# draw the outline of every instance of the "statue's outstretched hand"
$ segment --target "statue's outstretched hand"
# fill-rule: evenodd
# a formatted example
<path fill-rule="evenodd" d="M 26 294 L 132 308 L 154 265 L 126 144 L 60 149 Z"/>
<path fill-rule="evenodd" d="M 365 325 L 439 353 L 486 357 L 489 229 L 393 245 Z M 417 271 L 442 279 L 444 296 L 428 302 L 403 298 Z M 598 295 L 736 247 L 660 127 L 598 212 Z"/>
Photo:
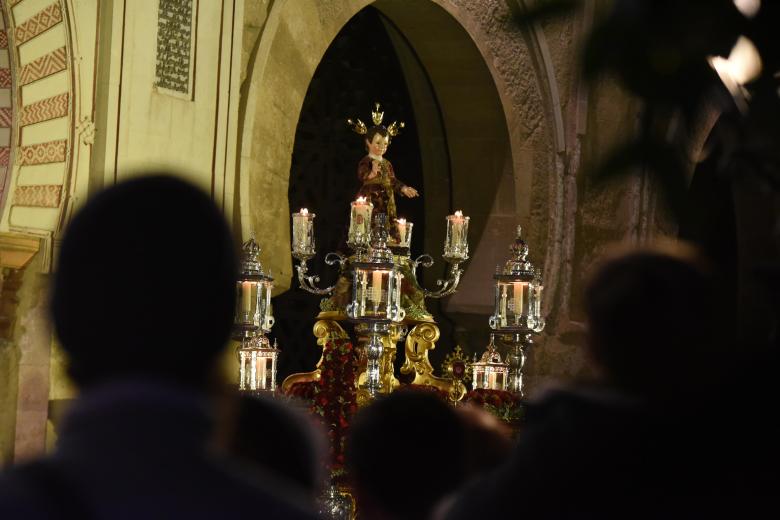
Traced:
<path fill-rule="evenodd" d="M 367 175 L 366 179 L 372 179 L 376 177 L 380 174 L 380 162 L 376 160 L 372 160 L 372 168 L 371 172 Z"/>
<path fill-rule="evenodd" d="M 401 189 L 401 193 L 405 196 L 409 198 L 413 198 L 418 196 L 419 195 L 418 191 L 414 188 L 409 186 L 406 186 Z"/>

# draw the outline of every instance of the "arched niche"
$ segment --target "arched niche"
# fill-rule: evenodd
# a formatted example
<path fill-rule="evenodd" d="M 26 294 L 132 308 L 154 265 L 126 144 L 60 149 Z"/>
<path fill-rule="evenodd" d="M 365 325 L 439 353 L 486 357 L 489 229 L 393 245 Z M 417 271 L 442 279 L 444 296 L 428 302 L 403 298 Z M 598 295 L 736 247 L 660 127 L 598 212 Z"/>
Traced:
<path fill-rule="evenodd" d="M 438 256 L 443 239 L 443 217 L 452 209 L 462 209 L 473 217 L 473 259 L 463 286 L 484 292 L 488 300 L 496 245 L 501 241 L 501 254 L 516 221 L 530 217 L 533 164 L 539 161 L 538 131 L 534 141 L 528 137 L 545 124 L 532 120 L 527 127 L 515 123 L 524 112 L 516 107 L 518 97 L 511 92 L 519 87 L 505 84 L 497 67 L 502 62 L 487 45 L 478 44 L 484 38 L 474 13 L 449 1 L 438 0 L 407 2 L 399 0 L 378 0 L 372 4 L 384 14 L 397 37 L 399 56 L 408 58 L 407 79 L 429 80 L 441 114 L 438 120 L 425 97 L 415 100 L 416 125 L 431 140 L 422 144 L 423 150 L 432 149 L 425 170 L 426 217 L 430 238 L 426 243 L 427 251 Z M 283 0 L 275 2 L 249 61 L 241 114 L 240 170 L 237 183 L 236 226 L 246 238 L 252 230 L 261 235 L 265 250 L 264 259 L 277 277 L 279 290 L 287 289 L 292 272 L 289 248 L 289 209 L 286 196 L 295 131 L 303 100 L 315 69 L 336 34 L 351 17 L 372 2 L 353 0 L 336 0 L 326 3 L 305 3 Z M 539 93 L 527 79 L 534 76 L 534 68 L 519 55 L 516 67 L 524 68 L 526 99 L 537 106 L 533 113 L 544 114 Z M 505 216 L 507 236 L 482 235 L 488 219 L 497 215 Z M 438 230 L 434 218 L 442 219 Z M 510 37 L 520 40 L 519 32 Z M 489 253 L 480 255 L 483 246 Z M 439 151 L 446 148 L 446 158 Z"/>

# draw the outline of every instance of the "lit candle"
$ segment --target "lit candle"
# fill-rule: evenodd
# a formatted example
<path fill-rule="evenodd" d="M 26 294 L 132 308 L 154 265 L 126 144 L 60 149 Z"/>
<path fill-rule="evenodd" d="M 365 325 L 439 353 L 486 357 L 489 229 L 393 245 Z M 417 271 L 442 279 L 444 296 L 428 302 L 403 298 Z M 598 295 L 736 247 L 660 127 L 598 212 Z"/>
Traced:
<path fill-rule="evenodd" d="M 515 323 L 519 324 L 520 317 L 523 313 L 523 299 L 524 283 L 520 282 L 513 282 L 513 302 L 515 319 Z"/>
<path fill-rule="evenodd" d="M 307 208 L 303 208 L 297 213 L 293 213 L 293 253 L 314 254 L 313 233 L 313 219 L 316 215 L 313 213 L 310 214 Z"/>
<path fill-rule="evenodd" d="M 359 197 L 351 203 L 350 224 L 348 234 L 349 243 L 356 246 L 363 246 L 367 244 L 370 237 L 370 229 L 373 206 L 373 203 L 367 201 L 365 197 Z"/>
<path fill-rule="evenodd" d="M 468 256 L 467 234 L 468 224 L 470 217 L 464 216 L 462 212 L 459 210 L 452 215 L 447 216 L 447 232 L 445 246 L 445 256 L 463 259 Z"/>
<path fill-rule="evenodd" d="M 257 357 L 257 384 L 256 389 L 265 390 L 267 385 L 266 384 L 266 376 L 267 378 L 266 368 L 267 358 L 263 357 Z"/>
<path fill-rule="evenodd" d="M 376 307 L 380 304 L 382 295 L 382 272 L 375 269 L 372 273 L 371 300 Z"/>
<path fill-rule="evenodd" d="M 252 292 L 252 288 L 253 282 L 245 281 L 241 283 L 242 309 L 244 320 L 246 322 L 250 321 L 252 316 L 252 305 L 251 300 Z"/>
<path fill-rule="evenodd" d="M 492 371 L 488 373 L 488 388 L 491 389 L 497 389 L 497 373 L 496 373 Z"/>
<path fill-rule="evenodd" d="M 399 238 L 399 245 L 407 245 L 406 236 L 407 224 L 406 219 L 402 218 L 398 218 L 396 221 L 396 225 Z"/>

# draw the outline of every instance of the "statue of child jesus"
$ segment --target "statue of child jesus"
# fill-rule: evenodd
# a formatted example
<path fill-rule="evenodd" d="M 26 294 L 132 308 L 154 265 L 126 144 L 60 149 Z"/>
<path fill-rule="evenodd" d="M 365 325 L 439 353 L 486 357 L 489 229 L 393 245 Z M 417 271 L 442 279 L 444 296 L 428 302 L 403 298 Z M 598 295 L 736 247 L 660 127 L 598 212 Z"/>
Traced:
<path fill-rule="evenodd" d="M 399 193 L 406 197 L 413 198 L 419 195 L 418 191 L 414 188 L 406 185 L 396 178 L 391 162 L 382 157 L 386 152 L 390 142 L 390 133 L 385 126 L 376 125 L 367 130 L 365 136 L 365 143 L 368 154 L 358 163 L 357 172 L 358 178 L 362 184 L 357 196 L 365 196 L 373 205 L 373 213 L 386 213 L 388 226 L 391 230 L 395 228 L 394 222 L 397 216 L 395 200 L 395 193 Z"/>

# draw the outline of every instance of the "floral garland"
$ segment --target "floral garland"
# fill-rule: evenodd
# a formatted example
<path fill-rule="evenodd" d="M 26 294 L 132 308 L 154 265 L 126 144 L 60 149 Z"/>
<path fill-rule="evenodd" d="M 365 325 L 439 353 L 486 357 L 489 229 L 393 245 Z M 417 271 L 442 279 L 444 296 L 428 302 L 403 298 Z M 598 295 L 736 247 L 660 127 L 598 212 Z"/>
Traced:
<path fill-rule="evenodd" d="M 483 408 L 505 422 L 511 424 L 515 424 L 521 421 L 523 417 L 523 407 L 520 397 L 508 391 L 485 389 L 480 388 L 469 391 L 464 397 L 462 402 L 467 402 Z"/>
<path fill-rule="evenodd" d="M 327 341 L 324 347 L 320 370 L 321 376 L 318 381 L 293 385 L 287 394 L 304 399 L 310 403 L 310 410 L 322 423 L 328 432 L 329 446 L 329 468 L 331 474 L 336 480 L 344 476 L 344 453 L 346 438 L 351 418 L 357 410 L 356 373 L 358 362 L 358 352 L 348 339 L 336 339 Z"/>

